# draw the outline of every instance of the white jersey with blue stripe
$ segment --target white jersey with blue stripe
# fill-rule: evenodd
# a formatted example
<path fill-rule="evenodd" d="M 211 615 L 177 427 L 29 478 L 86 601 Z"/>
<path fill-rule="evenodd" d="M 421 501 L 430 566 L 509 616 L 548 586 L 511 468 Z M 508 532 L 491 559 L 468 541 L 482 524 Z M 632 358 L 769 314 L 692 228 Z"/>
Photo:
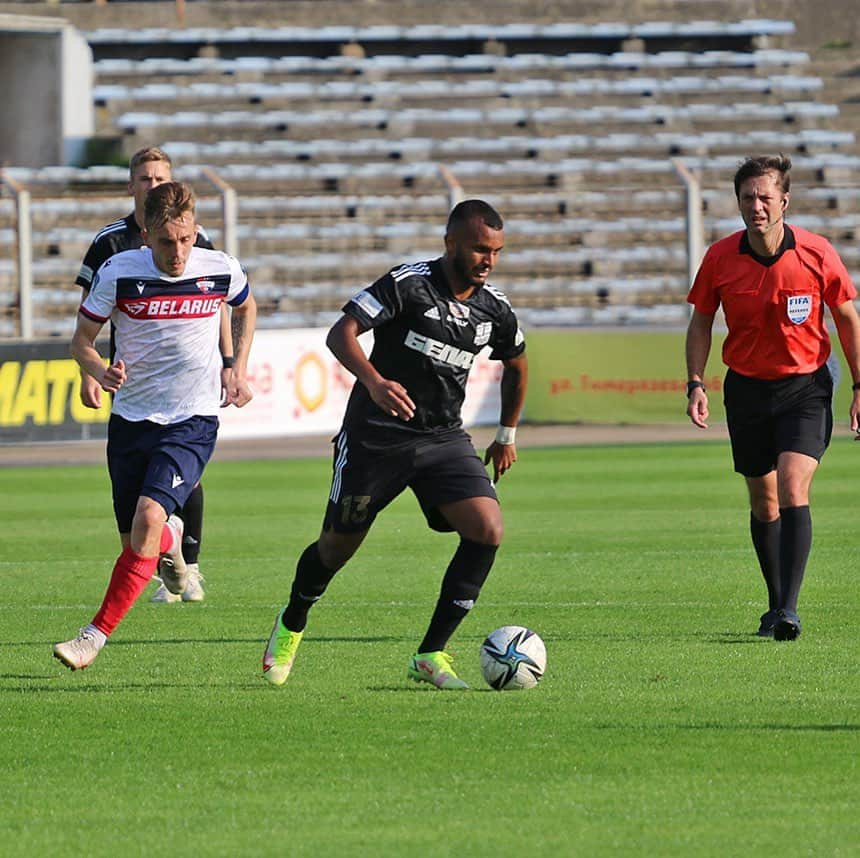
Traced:
<path fill-rule="evenodd" d="M 221 394 L 220 374 L 222 363 L 219 345 L 221 304 L 226 301 L 233 306 L 242 305 L 249 293 L 247 277 L 236 259 L 220 251 L 192 247 L 184 273 L 179 277 L 168 277 L 155 266 L 150 248 L 120 252 L 107 260 L 96 273 L 91 290 L 80 309 L 82 315 L 101 324 L 111 319 L 116 329 L 116 359 L 125 362 L 127 380 L 114 396 L 113 411 L 129 421 L 147 420 L 163 425 L 176 423 L 195 415 L 213 416 L 218 414 Z"/>

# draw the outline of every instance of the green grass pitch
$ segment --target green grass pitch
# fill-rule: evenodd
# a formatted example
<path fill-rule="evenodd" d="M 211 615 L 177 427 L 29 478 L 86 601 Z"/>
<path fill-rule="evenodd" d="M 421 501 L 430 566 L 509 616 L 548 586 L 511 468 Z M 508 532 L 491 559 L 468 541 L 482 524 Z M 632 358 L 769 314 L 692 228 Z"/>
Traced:
<path fill-rule="evenodd" d="M 276 611 L 287 595 L 296 557 L 317 532 L 329 481 L 328 461 L 212 462 L 205 478 L 206 524 L 202 564 L 208 596 L 202 605 L 151 605 L 143 596 L 91 669 L 71 674 L 51 658 L 51 643 L 71 636 L 94 614 L 118 549 L 104 467 L 5 469 L 1 479 L 3 603 L 0 607 L 0 855 L 69 856 L 493 856 L 747 856 L 781 850 L 796 855 L 856 856 L 860 837 L 860 609 L 857 597 L 859 448 L 837 438 L 813 485 L 815 542 L 800 607 L 805 632 L 798 642 L 779 644 L 754 637 L 764 593 L 748 541 L 745 491 L 723 443 L 526 450 L 501 484 L 507 535 L 481 599 L 450 644 L 471 692 L 445 693 L 406 681 L 407 660 L 424 632 L 454 540 L 426 530 L 414 499 L 405 495 L 383 514 L 362 549 L 314 611 L 291 678 L 282 689 L 270 688 L 260 677 L 260 660 Z M 509 622 L 533 627 L 548 645 L 548 675 L 532 692 L 496 693 L 482 686 L 477 651 L 486 632 Z"/>

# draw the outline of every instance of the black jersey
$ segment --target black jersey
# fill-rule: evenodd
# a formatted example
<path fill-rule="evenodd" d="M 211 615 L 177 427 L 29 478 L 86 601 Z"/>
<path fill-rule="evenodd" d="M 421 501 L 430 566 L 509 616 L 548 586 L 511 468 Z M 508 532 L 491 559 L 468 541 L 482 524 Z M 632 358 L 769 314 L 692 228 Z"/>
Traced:
<path fill-rule="evenodd" d="M 126 217 L 102 228 L 96 235 L 87 252 L 75 281 L 76 285 L 88 291 L 91 289 L 94 275 L 107 259 L 122 251 L 141 248 L 144 244 L 140 230 L 133 212 Z M 215 249 L 204 230 L 199 226 L 195 246 L 207 249 Z"/>
<path fill-rule="evenodd" d="M 343 308 L 343 312 L 357 319 L 362 327 L 373 329 L 374 341 L 370 361 L 380 374 L 403 385 L 416 407 L 414 416 L 408 423 L 385 413 L 372 401 L 365 386 L 357 381 L 350 396 L 343 425 L 353 431 L 364 426 L 410 434 L 434 433 L 461 426 L 461 412 L 468 373 L 478 353 L 489 344 L 492 360 L 504 360 L 516 357 L 524 351 L 525 343 L 514 312 L 504 294 L 488 284 L 480 287 L 464 302 L 454 297 L 444 273 L 441 259 L 404 265 L 394 269 L 350 300 Z"/>

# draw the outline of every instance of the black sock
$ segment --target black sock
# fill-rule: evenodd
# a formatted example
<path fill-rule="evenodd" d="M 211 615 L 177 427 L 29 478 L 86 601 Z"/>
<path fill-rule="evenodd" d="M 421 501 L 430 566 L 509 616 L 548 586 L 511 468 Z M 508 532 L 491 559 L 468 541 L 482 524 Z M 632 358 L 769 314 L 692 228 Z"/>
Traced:
<path fill-rule="evenodd" d="M 765 522 L 758 520 L 751 512 L 750 519 L 750 530 L 753 544 L 767 589 L 769 610 L 774 610 L 780 606 L 781 596 L 780 549 L 781 520 L 779 518 L 771 522 Z"/>
<path fill-rule="evenodd" d="M 422 653 L 443 650 L 449 639 L 475 602 L 492 566 L 498 546 L 482 544 L 462 539 L 447 569 L 442 583 L 440 596 L 426 633 L 417 652 Z"/>
<path fill-rule="evenodd" d="M 184 523 L 184 532 L 182 548 L 183 557 L 186 563 L 196 564 L 199 558 L 203 521 L 204 495 L 202 485 L 198 484 L 192 491 L 188 499 L 180 512 L 180 516 Z"/>
<path fill-rule="evenodd" d="M 309 610 L 323 594 L 337 570 L 330 570 L 323 566 L 316 542 L 308 546 L 301 556 L 297 564 L 295 577 L 292 585 L 290 599 L 282 618 L 283 625 L 290 631 L 299 632 L 304 630 Z"/>
<path fill-rule="evenodd" d="M 798 599 L 812 543 L 812 525 L 809 505 L 780 509 L 781 521 L 780 562 L 781 584 L 781 603 L 779 607 L 796 613 Z"/>

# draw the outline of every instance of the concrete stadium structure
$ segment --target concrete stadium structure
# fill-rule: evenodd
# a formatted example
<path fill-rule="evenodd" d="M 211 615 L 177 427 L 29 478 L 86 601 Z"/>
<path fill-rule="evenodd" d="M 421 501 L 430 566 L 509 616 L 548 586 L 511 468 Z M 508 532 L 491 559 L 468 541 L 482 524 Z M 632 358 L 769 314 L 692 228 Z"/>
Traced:
<path fill-rule="evenodd" d="M 441 249 L 441 227 L 451 197 L 443 176 L 454 176 L 468 196 L 483 196 L 499 207 L 508 222 L 507 249 L 496 282 L 515 296 L 529 324 L 683 324 L 688 276 L 684 190 L 672 161 L 678 158 L 701 176 L 705 241 L 737 226 L 729 180 L 739 157 L 764 151 L 786 151 L 795 161 L 795 221 L 829 236 L 860 281 L 856 236 L 860 227 L 860 66 L 849 46 L 859 38 L 845 3 L 817 3 L 815 15 L 786 3 L 683 2 L 494 4 L 491 11 L 458 3 L 297 2 L 189 3 L 179 28 L 172 2 L 15 4 L 33 14 L 62 15 L 81 29 L 94 55 L 93 104 L 98 138 L 124 158 L 141 145 L 162 144 L 201 195 L 201 219 L 220 241 L 220 208 L 203 174 L 209 168 L 238 191 L 238 246 L 257 290 L 266 325 L 326 324 L 347 296 L 399 260 L 431 256 Z M 122 167 L 96 166 L 83 170 L 54 165 L 38 169 L 11 162 L 6 174 L 32 193 L 36 335 L 68 333 L 78 295 L 72 284 L 78 262 L 96 228 L 127 211 Z M 0 337 L 17 334 L 16 265 L 11 252 L 0 257 Z M 11 248 L 16 237 L 13 201 L 0 198 L 0 245 Z"/>

